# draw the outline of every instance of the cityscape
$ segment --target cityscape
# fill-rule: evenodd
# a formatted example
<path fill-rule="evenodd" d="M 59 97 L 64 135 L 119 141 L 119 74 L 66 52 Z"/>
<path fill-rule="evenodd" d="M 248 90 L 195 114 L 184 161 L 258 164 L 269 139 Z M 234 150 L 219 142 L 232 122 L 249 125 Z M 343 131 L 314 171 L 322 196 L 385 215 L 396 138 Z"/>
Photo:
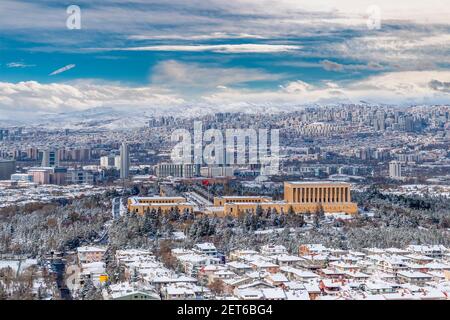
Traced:
<path fill-rule="evenodd" d="M 158 1 L 131 1 L 127 7 L 113 1 L 81 1 L 66 8 L 52 1 L 43 3 L 5 0 L 0 8 L 14 12 L 32 10 L 40 15 L 31 26 L 29 12 L 16 21 L 8 18 L 0 22 L 1 51 L 0 56 L 0 300 L 175 300 L 179 301 L 382 300 L 450 300 L 450 76 L 448 11 L 426 10 L 433 5 L 411 1 L 411 17 L 401 15 L 399 7 L 384 0 L 372 7 L 345 0 L 341 7 L 324 1 L 323 7 L 301 2 L 281 1 L 273 10 L 252 1 L 212 2 L 207 5 L 196 1 L 164 5 Z M 96 20 L 123 22 L 107 28 Z M 29 34 L 33 27 L 42 39 L 30 39 Z M 299 24 L 306 27 L 294 35 Z"/>

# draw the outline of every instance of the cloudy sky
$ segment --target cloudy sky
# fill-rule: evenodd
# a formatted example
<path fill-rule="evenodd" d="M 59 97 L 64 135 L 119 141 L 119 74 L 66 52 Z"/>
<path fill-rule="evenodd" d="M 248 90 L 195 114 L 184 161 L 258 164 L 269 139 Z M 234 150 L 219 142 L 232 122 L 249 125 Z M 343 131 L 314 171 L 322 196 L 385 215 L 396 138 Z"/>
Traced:
<path fill-rule="evenodd" d="M 399 104 L 450 104 L 450 9 L 449 0 L 341 0 L 337 1 L 315 0 L 134 0 L 126 2 L 117 0 L 77 0 L 68 2 L 52 0 L 0 0 L 0 120 L 31 118 L 49 113 L 70 112 L 98 107 L 107 107 L 181 113 L 185 110 L 234 110 L 263 107 L 287 109 L 291 106 L 315 103 L 359 102 Z M 79 5 L 82 29 L 68 29 L 68 5 Z M 377 29 L 377 14 L 381 19 Z"/>

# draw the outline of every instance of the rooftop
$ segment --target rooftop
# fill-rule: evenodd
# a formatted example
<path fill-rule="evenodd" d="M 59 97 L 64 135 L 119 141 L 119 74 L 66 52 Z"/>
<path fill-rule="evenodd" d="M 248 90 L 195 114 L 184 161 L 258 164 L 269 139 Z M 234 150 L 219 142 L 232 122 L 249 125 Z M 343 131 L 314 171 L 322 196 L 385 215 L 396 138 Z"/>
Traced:
<path fill-rule="evenodd" d="M 286 185 L 315 185 L 319 186 L 326 185 L 347 186 L 350 186 L 350 184 L 345 182 L 327 181 L 288 181 L 290 182 L 285 182 Z"/>

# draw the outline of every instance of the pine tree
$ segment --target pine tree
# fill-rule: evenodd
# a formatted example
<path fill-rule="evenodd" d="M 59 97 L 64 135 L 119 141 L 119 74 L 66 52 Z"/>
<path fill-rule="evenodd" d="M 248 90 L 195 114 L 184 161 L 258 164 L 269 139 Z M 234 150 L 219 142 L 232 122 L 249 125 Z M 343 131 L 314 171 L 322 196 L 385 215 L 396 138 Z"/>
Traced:
<path fill-rule="evenodd" d="M 288 215 L 294 215 L 295 213 L 295 212 L 292 205 L 290 205 L 288 209 Z"/>
<path fill-rule="evenodd" d="M 261 205 L 258 204 L 256 208 L 255 214 L 257 215 L 255 216 L 261 217 L 263 213 L 263 209 L 262 209 Z"/>

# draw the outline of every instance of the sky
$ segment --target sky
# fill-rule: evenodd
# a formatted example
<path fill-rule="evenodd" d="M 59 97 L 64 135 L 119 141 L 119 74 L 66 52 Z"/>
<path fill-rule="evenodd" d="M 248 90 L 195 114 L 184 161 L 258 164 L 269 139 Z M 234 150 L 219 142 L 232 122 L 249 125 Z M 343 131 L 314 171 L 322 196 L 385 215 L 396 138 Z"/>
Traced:
<path fill-rule="evenodd" d="M 450 6 L 447 0 L 371 0 L 310 1 L 306 0 L 132 0 L 127 2 L 116 0 L 75 0 L 70 2 L 51 0 L 0 0 L 0 120 L 25 120 L 46 115 L 105 107 L 132 111 L 149 110 L 158 113 L 186 114 L 190 112 L 258 110 L 288 110 L 293 106 L 309 104 L 366 103 L 409 105 L 422 104 L 450 104 Z M 72 11 L 67 8 L 74 4 L 80 9 L 79 17 Z"/>

